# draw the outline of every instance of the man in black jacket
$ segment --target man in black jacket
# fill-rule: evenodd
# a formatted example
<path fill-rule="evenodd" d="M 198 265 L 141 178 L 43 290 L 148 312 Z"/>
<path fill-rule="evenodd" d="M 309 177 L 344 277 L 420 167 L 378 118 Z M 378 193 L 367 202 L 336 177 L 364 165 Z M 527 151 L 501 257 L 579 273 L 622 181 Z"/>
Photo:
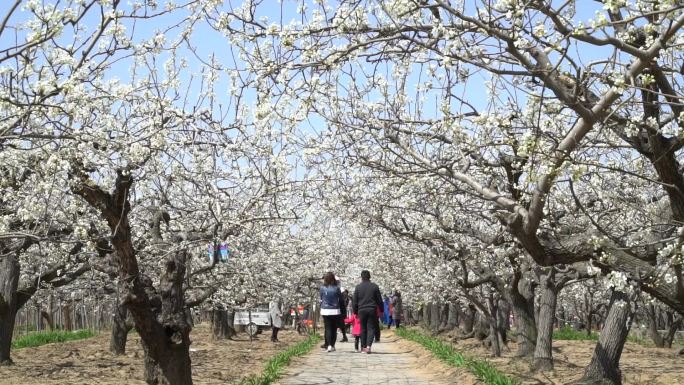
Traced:
<path fill-rule="evenodd" d="M 376 309 L 383 309 L 383 304 L 379 288 L 376 284 L 370 282 L 370 272 L 364 269 L 361 273 L 362 282 L 356 286 L 353 299 L 353 309 L 360 319 L 361 323 L 361 338 L 362 352 L 367 353 L 371 353 L 371 347 L 375 337 L 375 331 L 377 316 Z"/>

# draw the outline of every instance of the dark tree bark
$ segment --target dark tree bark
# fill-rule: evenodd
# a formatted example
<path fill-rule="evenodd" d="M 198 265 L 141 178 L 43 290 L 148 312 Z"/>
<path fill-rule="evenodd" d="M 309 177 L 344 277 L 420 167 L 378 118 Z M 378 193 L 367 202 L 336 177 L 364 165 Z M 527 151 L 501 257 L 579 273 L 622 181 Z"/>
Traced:
<path fill-rule="evenodd" d="M 615 289 L 612 294 L 608 314 L 590 363 L 587 367 L 583 377 L 575 384 L 592 385 L 622 385 L 622 380 L 621 371 L 619 367 L 619 363 L 621 355 L 631 323 L 633 312 L 628 295 Z"/>
<path fill-rule="evenodd" d="M 490 294 L 487 299 L 489 314 L 488 320 L 489 322 L 489 339 L 491 346 L 492 355 L 496 357 L 501 357 L 501 339 L 498 320 L 498 308 L 497 301 L 493 298 L 493 294 Z"/>
<path fill-rule="evenodd" d="M 498 318 L 498 328 L 501 339 L 501 343 L 507 346 L 508 340 L 508 333 L 510 329 L 509 322 L 510 306 L 507 302 L 502 299 L 499 299 L 498 304 L 498 310 L 497 314 Z"/>
<path fill-rule="evenodd" d="M 430 316 L 431 304 L 427 303 L 422 305 L 422 310 L 421 323 L 424 327 L 424 328 L 429 330 L 430 328 Z"/>
<path fill-rule="evenodd" d="M 545 371 L 552 370 L 554 366 L 552 352 L 552 336 L 557 300 L 558 290 L 554 281 L 555 272 L 554 268 L 550 268 L 549 273 L 542 278 L 541 287 L 541 294 L 539 304 L 539 312 L 537 332 L 538 332 L 534 356 L 534 361 L 533 366 L 535 370 Z"/>
<path fill-rule="evenodd" d="M 655 305 L 651 303 L 646 306 L 646 312 L 649 319 L 648 322 L 648 326 L 649 334 L 654 343 L 655 347 L 662 348 L 666 345 L 662 335 L 658 332 L 657 315 Z"/>
<path fill-rule="evenodd" d="M 593 292 L 592 295 L 588 294 L 585 294 L 585 324 L 587 336 L 590 336 L 592 332 L 594 311 L 593 304 Z"/>
<path fill-rule="evenodd" d="M 534 292 L 532 285 L 529 279 L 520 279 L 518 286 L 511 289 L 510 299 L 512 309 L 515 319 L 517 332 L 518 350 L 516 355 L 522 357 L 533 356 L 537 337 L 537 331 L 535 319 Z"/>
<path fill-rule="evenodd" d="M 669 324 L 668 328 L 668 332 L 664 338 L 664 346 L 667 348 L 672 348 L 673 341 L 677 331 L 682 325 L 684 322 L 684 316 L 678 316 L 678 318 Z M 668 316 L 672 316 L 671 312 Z"/>
<path fill-rule="evenodd" d="M 441 308 L 439 304 L 435 302 L 430 304 L 430 320 L 429 324 L 431 332 L 435 332 L 439 330 L 440 322 L 440 314 Z"/>
<path fill-rule="evenodd" d="M 54 330 L 54 322 L 51 312 L 45 310 L 41 310 L 41 315 L 42 319 L 44 319 L 48 325 L 48 327 L 50 331 Z"/>
<path fill-rule="evenodd" d="M 134 318 L 144 351 L 145 379 L 149 385 L 192 385 L 191 367 L 189 352 L 190 341 L 189 337 L 190 327 L 187 321 L 185 299 L 183 285 L 185 278 L 187 258 L 187 251 L 183 249 L 170 253 L 165 262 L 165 270 L 161 277 L 158 292 L 150 281 L 139 269 L 136 250 L 133 244 L 132 236 L 133 232 L 128 217 L 130 211 L 129 194 L 133 181 L 131 174 L 124 171 L 119 171 L 116 179 L 114 192 L 111 194 L 103 190 L 83 172 L 75 175 L 81 182 L 73 187 L 76 194 L 81 196 L 94 208 L 98 210 L 112 232 L 111 242 L 116 254 L 122 297 L 122 304 L 126 305 Z M 159 220 L 168 220 L 162 213 Z M 174 239 L 174 243 L 180 243 L 181 239 Z"/>
<path fill-rule="evenodd" d="M 131 315 L 125 305 L 119 303 L 114 310 L 114 315 L 112 319 L 112 329 L 110 341 L 110 352 L 115 355 L 124 355 L 126 351 L 127 338 L 130 331 L 134 326 L 134 322 Z"/>
<path fill-rule="evenodd" d="M 20 266 L 18 262 L 20 254 L 33 244 L 30 240 L 24 239 L 18 247 L 9 248 L 0 243 L 0 292 L 0 364 L 11 364 L 10 351 L 16 316 L 17 312 L 30 300 L 37 290 L 41 282 L 50 284 L 54 287 L 61 287 L 71 282 L 90 269 L 86 264 L 61 276 L 57 273 L 66 266 L 61 264 L 53 266 L 34 279 L 27 285 L 19 288 Z M 72 256 L 81 250 L 82 245 L 78 242 L 70 252 Z M 42 315 L 39 311 L 37 320 L 39 323 Z"/>
<path fill-rule="evenodd" d="M 18 260 L 15 253 L 2 254 L 5 256 L 0 257 L 0 365 L 8 365 L 12 364 L 10 353 L 12 339 L 17 311 L 18 311 L 17 300 L 17 291 L 19 279 L 20 268 Z M 0 251 L 6 251 L 1 248 Z"/>
<path fill-rule="evenodd" d="M 558 318 L 558 325 L 559 329 L 563 329 L 567 326 L 567 322 L 566 320 L 567 318 L 565 308 L 561 306 L 559 311 Z"/>
<path fill-rule="evenodd" d="M 236 331 L 233 327 L 234 317 L 234 312 L 225 310 L 215 309 L 212 312 L 211 320 L 212 326 L 212 334 L 214 339 L 230 339 L 237 335 Z"/>
<path fill-rule="evenodd" d="M 459 304 L 455 302 L 451 302 L 448 304 L 449 308 L 448 314 L 447 325 L 448 329 L 451 330 L 458 327 L 459 321 L 459 316 L 462 311 Z"/>
<path fill-rule="evenodd" d="M 441 331 L 448 330 L 449 328 L 448 324 L 449 312 L 449 303 L 445 303 L 441 305 L 440 310 L 440 323 L 439 330 Z"/>
<path fill-rule="evenodd" d="M 466 334 L 472 333 L 474 325 L 477 312 L 476 308 L 472 304 L 468 304 L 464 312 L 462 324 L 462 328 Z"/>
<path fill-rule="evenodd" d="M 416 322 L 413 316 L 415 313 L 413 310 L 405 306 L 402 316 L 403 316 L 402 323 L 406 325 L 412 325 Z"/>
<path fill-rule="evenodd" d="M 73 306 L 72 302 L 68 302 L 63 305 L 62 310 L 64 318 L 63 326 L 65 330 L 70 331 L 74 330 L 73 311 Z"/>
<path fill-rule="evenodd" d="M 160 286 L 161 308 L 159 325 L 152 319 L 137 317 L 135 311 L 133 314 L 136 319 L 136 325 L 140 325 L 139 330 L 145 353 L 145 377 L 149 384 L 171 385 L 192 384 L 191 369 L 191 362 L 189 354 L 190 340 L 189 335 L 191 328 L 186 318 L 183 290 L 186 260 L 186 251 L 181 250 L 166 262 L 166 271 L 161 280 Z"/>

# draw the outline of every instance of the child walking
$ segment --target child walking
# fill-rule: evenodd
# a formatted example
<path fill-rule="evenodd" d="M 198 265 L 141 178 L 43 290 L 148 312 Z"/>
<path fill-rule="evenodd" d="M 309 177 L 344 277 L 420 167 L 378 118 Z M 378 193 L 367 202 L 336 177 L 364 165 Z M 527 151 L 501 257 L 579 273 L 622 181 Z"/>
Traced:
<path fill-rule="evenodd" d="M 361 323 L 360 319 L 357 314 L 353 314 L 344 320 L 345 324 L 352 324 L 352 329 L 351 333 L 355 339 L 355 351 L 359 353 L 360 345 L 359 347 L 360 342 L 361 332 Z"/>

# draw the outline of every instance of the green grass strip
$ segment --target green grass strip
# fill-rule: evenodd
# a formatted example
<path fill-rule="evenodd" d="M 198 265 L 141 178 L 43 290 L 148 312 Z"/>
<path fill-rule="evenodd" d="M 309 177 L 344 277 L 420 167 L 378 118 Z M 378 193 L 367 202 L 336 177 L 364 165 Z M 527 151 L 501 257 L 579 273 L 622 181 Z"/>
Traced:
<path fill-rule="evenodd" d="M 320 339 L 319 335 L 310 335 L 306 340 L 290 347 L 271 358 L 265 365 L 263 372 L 259 375 L 253 375 L 244 379 L 234 385 L 268 385 L 274 382 L 282 373 L 284 369 L 290 362 L 293 357 L 307 354 L 315 347 Z"/>
<path fill-rule="evenodd" d="M 18 349 L 30 347 L 35 347 L 47 344 L 90 338 L 97 335 L 95 331 L 90 330 L 67 331 L 59 330 L 43 332 L 37 332 L 28 334 L 17 339 L 12 342 L 12 349 Z"/>
<path fill-rule="evenodd" d="M 418 331 L 404 328 L 394 330 L 396 334 L 402 337 L 420 344 L 430 351 L 434 355 L 451 366 L 460 367 L 464 367 L 487 385 L 517 385 L 521 382 L 507 376 L 495 368 L 488 362 L 466 356 L 458 352 L 449 344 L 437 338 L 426 335 Z"/>
<path fill-rule="evenodd" d="M 585 331 L 577 331 L 569 327 L 566 327 L 559 330 L 553 330 L 553 340 L 590 340 L 594 341 L 598 340 L 598 334 L 594 332 L 588 335 Z"/>

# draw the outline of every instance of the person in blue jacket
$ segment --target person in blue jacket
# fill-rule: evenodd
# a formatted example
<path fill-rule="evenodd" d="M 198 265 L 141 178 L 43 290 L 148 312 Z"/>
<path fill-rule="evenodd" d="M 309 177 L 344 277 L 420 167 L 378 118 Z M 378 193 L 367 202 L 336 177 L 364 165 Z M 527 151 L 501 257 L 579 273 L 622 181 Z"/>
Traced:
<path fill-rule="evenodd" d="M 390 308 L 389 310 L 390 301 L 388 296 L 385 296 L 384 299 L 383 304 L 384 310 L 382 318 L 383 318 L 383 322 L 386 326 L 390 324 Z"/>
<path fill-rule="evenodd" d="M 339 322 L 339 317 L 341 313 L 340 305 L 342 294 L 339 286 L 337 286 L 335 276 L 333 272 L 327 272 L 324 277 L 323 285 L 320 288 L 321 314 L 324 320 L 325 338 L 325 342 L 328 352 L 334 352 L 337 334 L 337 329 Z"/>

